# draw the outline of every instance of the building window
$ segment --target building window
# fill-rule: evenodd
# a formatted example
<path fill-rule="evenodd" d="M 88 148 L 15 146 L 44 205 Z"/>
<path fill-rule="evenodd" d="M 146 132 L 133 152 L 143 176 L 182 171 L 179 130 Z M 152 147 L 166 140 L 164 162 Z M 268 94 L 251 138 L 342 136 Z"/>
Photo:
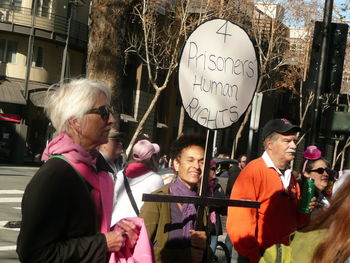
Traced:
<path fill-rule="evenodd" d="M 33 0 L 32 5 L 32 11 L 34 8 L 34 2 L 37 1 L 36 11 L 36 15 L 38 16 L 45 17 L 49 17 L 49 13 L 51 8 L 52 0 Z"/>
<path fill-rule="evenodd" d="M 0 5 L 1 7 L 10 8 L 11 10 L 15 10 L 19 11 L 21 8 L 22 4 L 22 0 L 0 0 Z"/>
<path fill-rule="evenodd" d="M 34 46 L 33 49 L 32 66 L 33 67 L 42 67 L 43 65 L 43 49 L 42 47 Z"/>
<path fill-rule="evenodd" d="M 0 61 L 2 62 L 4 57 L 5 51 L 6 41 L 4 39 L 0 39 Z"/>
<path fill-rule="evenodd" d="M 16 63 L 17 46 L 17 42 L 16 41 L 0 39 L 0 61 L 3 62 L 12 63 Z"/>
<path fill-rule="evenodd" d="M 290 46 L 291 51 L 292 51 L 295 56 L 299 56 L 303 55 L 304 49 L 304 48 L 303 44 L 299 43 L 292 43 Z"/>

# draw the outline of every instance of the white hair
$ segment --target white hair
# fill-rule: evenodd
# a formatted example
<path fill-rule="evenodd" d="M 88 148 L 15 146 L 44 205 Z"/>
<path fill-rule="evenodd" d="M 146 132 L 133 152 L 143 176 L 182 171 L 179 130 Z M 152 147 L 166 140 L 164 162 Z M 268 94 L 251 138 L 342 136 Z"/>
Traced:
<path fill-rule="evenodd" d="M 71 117 L 74 117 L 81 121 L 87 111 L 92 108 L 96 101 L 98 94 L 102 91 L 106 96 L 109 104 L 111 97 L 111 93 L 109 89 L 103 85 L 88 79 L 82 78 L 80 79 L 74 79 L 67 83 L 51 86 L 48 91 L 45 106 L 45 111 L 52 124 L 58 133 L 69 132 L 70 128 L 68 121 Z"/>

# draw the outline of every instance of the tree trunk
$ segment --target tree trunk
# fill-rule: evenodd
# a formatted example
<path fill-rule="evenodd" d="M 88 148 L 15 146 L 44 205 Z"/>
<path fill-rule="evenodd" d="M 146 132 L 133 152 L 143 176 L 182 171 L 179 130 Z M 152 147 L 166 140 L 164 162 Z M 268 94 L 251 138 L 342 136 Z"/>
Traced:
<path fill-rule="evenodd" d="M 93 0 L 91 7 L 89 31 L 88 51 L 87 62 L 87 75 L 88 77 L 104 84 L 112 91 L 112 95 L 111 104 L 114 108 L 116 112 L 117 124 L 116 126 L 118 129 L 120 109 L 119 111 L 120 91 L 122 86 L 124 61 L 125 41 L 125 30 L 128 12 L 131 6 L 131 0 Z"/>
<path fill-rule="evenodd" d="M 234 158 L 235 154 L 237 149 L 238 143 L 242 135 L 243 130 L 249 119 L 249 118 L 251 111 L 251 104 L 250 104 L 247 109 L 245 113 L 245 116 L 236 134 L 233 144 L 232 149 L 231 158 Z"/>
<path fill-rule="evenodd" d="M 144 124 L 148 118 L 150 114 L 154 108 L 159 97 L 161 92 L 164 88 L 157 88 L 154 96 L 147 110 L 144 114 L 137 127 L 132 138 L 126 151 L 127 156 L 129 156 L 130 151 L 136 140 L 142 130 L 144 126 Z"/>
<path fill-rule="evenodd" d="M 183 134 L 184 120 L 185 117 L 184 108 L 182 105 L 180 111 L 179 124 L 177 138 L 178 138 Z"/>

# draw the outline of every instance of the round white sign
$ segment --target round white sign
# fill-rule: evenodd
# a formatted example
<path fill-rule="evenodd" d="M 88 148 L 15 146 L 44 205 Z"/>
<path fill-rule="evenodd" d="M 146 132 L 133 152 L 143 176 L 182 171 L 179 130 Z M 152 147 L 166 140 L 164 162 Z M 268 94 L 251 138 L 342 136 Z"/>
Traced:
<path fill-rule="evenodd" d="M 183 50 L 181 57 L 179 69 L 179 86 L 184 108 L 191 118 L 201 125 L 211 129 L 226 128 L 235 123 L 246 110 L 252 99 L 255 91 L 258 77 L 258 69 L 256 55 L 253 45 L 246 32 L 238 26 L 228 21 L 221 19 L 214 19 L 201 24 L 189 37 Z"/>

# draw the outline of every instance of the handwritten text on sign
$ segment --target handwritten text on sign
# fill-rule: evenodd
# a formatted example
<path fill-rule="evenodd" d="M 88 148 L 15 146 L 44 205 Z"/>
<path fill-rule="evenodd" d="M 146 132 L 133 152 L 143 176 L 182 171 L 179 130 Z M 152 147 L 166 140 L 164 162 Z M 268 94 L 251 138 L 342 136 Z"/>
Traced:
<path fill-rule="evenodd" d="M 229 127 L 232 123 L 236 122 L 245 111 L 251 101 L 256 88 L 257 79 L 258 75 L 257 62 L 253 45 L 245 31 L 239 27 L 225 20 L 220 19 L 216 19 L 204 23 L 197 28 L 189 37 L 184 48 L 181 58 L 179 70 L 179 86 L 184 108 L 191 118 L 203 126 L 211 129 L 215 129 Z"/>

